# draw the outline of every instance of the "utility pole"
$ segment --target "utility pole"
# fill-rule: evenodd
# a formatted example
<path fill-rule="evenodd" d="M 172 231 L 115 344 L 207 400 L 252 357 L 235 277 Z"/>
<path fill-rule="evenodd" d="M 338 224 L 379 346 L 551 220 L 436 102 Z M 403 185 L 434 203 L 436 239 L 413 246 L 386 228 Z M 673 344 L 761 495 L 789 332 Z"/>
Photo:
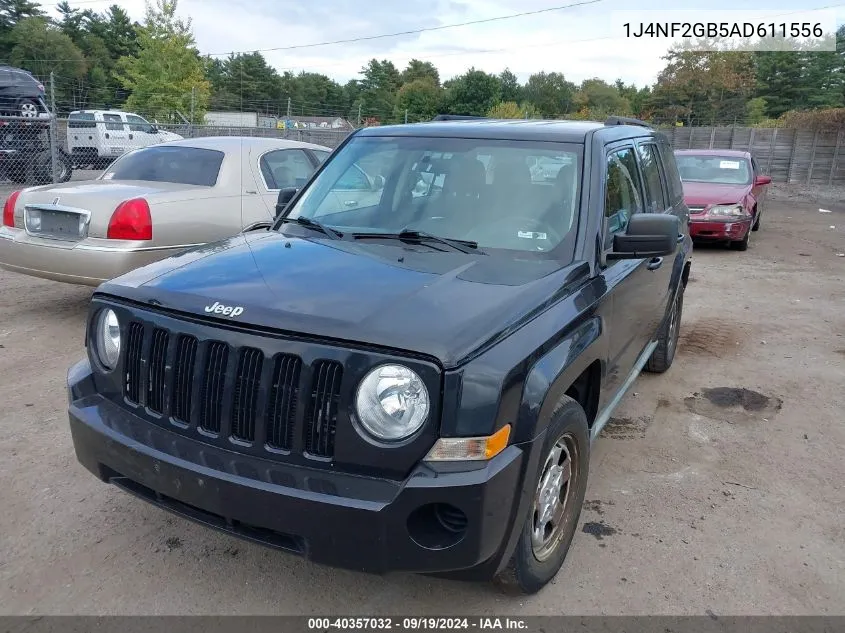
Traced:
<path fill-rule="evenodd" d="M 50 89 L 51 111 L 50 127 L 49 129 L 52 178 L 52 182 L 56 183 L 58 171 L 58 164 L 57 147 L 58 141 L 57 129 L 55 95 L 54 87 L 55 83 L 53 70 L 50 74 Z"/>
<path fill-rule="evenodd" d="M 287 118 L 289 119 L 291 115 L 291 99 L 292 98 L 288 97 L 287 102 Z"/>
<path fill-rule="evenodd" d="M 404 123 L 407 124 L 408 122 L 408 111 L 407 109 L 405 110 Z"/>
<path fill-rule="evenodd" d="M 192 86 L 191 92 L 190 115 L 190 124 L 189 128 L 190 132 L 190 137 L 193 137 L 193 128 L 195 117 L 195 105 L 196 87 Z"/>
<path fill-rule="evenodd" d="M 362 103 L 359 102 L 357 118 L 357 127 L 361 127 L 361 115 Z"/>

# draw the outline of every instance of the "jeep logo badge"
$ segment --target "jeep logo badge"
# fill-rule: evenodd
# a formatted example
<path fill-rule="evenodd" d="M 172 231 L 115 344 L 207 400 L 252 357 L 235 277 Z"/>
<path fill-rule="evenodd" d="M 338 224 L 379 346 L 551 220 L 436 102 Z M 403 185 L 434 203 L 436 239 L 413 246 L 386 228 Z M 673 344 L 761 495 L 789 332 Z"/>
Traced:
<path fill-rule="evenodd" d="M 244 308 L 240 306 L 226 306 L 217 302 L 204 308 L 206 313 L 221 314 L 225 316 L 236 317 L 242 314 L 244 310 Z"/>

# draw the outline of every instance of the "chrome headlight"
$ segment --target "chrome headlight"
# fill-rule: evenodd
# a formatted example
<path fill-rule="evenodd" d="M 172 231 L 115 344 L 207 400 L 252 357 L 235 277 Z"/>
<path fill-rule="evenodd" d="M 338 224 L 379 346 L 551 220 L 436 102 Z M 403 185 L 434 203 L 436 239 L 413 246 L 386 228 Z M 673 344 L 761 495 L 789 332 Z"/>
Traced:
<path fill-rule="evenodd" d="M 727 205 L 715 205 L 709 209 L 708 214 L 710 216 L 718 217 L 739 218 L 745 217 L 747 215 L 743 206 L 738 204 L 729 204 Z"/>
<path fill-rule="evenodd" d="M 420 429 L 427 419 L 431 405 L 427 388 L 418 374 L 407 367 L 396 364 L 378 366 L 369 372 L 360 383 L 357 391 L 355 404 L 358 418 L 365 431 L 379 441 L 397 441 L 407 438 Z"/>
<path fill-rule="evenodd" d="M 121 339 L 119 322 L 116 313 L 110 309 L 105 309 L 100 312 L 97 322 L 95 345 L 97 355 L 100 362 L 106 369 L 111 370 L 116 367 L 120 355 Z"/>

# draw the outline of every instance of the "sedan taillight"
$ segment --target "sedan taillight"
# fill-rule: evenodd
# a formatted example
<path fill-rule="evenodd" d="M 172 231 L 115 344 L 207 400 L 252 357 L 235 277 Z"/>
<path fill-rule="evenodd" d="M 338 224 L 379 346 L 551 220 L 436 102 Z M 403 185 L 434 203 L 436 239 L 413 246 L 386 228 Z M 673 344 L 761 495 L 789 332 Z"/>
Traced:
<path fill-rule="evenodd" d="M 141 197 L 123 202 L 117 207 L 110 220 L 107 232 L 107 239 L 140 240 L 152 240 L 152 223 L 150 209 L 146 200 Z"/>
<path fill-rule="evenodd" d="M 17 200 L 21 192 L 19 191 L 15 191 L 9 196 L 4 205 L 3 212 L 3 222 L 4 226 L 15 227 L 14 212 Z"/>

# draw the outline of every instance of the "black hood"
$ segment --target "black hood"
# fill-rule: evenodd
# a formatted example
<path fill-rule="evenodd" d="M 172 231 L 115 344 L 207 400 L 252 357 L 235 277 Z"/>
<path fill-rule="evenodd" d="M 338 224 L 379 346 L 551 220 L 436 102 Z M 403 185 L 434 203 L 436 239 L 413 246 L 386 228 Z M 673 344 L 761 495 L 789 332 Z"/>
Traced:
<path fill-rule="evenodd" d="M 585 263 L 561 268 L 558 262 L 540 259 L 519 261 L 504 257 L 435 251 L 417 246 L 337 241 L 292 237 L 274 232 L 255 232 L 197 248 L 136 270 L 100 286 L 99 292 L 205 317 L 265 327 L 287 332 L 412 352 L 437 359 L 445 367 L 454 366 L 514 329 L 570 290 L 569 285 L 583 278 Z M 205 310 L 215 304 L 243 308 L 235 317 Z"/>

